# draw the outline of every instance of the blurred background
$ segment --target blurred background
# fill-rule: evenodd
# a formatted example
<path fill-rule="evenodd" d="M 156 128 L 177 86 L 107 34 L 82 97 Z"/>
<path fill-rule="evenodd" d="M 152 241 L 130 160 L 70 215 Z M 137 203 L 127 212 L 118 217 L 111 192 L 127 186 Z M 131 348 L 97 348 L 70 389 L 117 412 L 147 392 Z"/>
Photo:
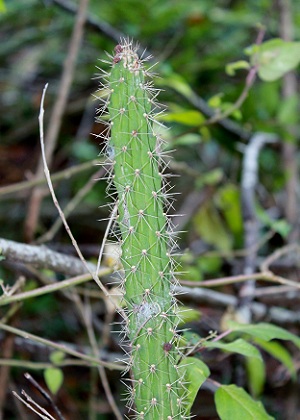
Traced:
<path fill-rule="evenodd" d="M 250 87 L 247 69 L 241 69 L 230 76 L 227 64 L 248 59 L 247 48 L 256 43 L 264 25 L 264 41 L 278 37 L 298 41 L 300 36 L 300 3 L 295 1 L 184 0 L 147 1 L 127 0 L 102 1 L 56 0 L 6 0 L 0 3 L 0 237 L 25 244 L 46 245 L 52 250 L 75 256 L 71 243 L 60 223 L 41 169 L 38 118 L 42 92 L 45 84 L 49 84 L 45 100 L 45 139 L 51 143 L 48 159 L 57 197 L 63 209 L 76 197 L 66 219 L 85 257 L 92 262 L 96 262 L 109 215 L 106 180 L 94 182 L 105 175 L 100 166 L 104 125 L 95 120 L 99 106 L 99 68 L 109 71 L 108 56 L 121 37 L 128 37 L 139 43 L 153 69 L 155 86 L 161 90 L 158 101 L 168 107 L 161 119 L 168 129 L 162 131 L 171 155 L 169 172 L 176 176 L 171 180 L 176 199 L 170 213 L 179 235 L 179 260 L 183 273 L 179 279 L 197 282 L 245 273 L 245 267 L 250 264 L 250 273 L 256 272 L 267 257 L 282 247 L 291 247 L 273 260 L 271 268 L 276 275 L 298 281 L 299 199 L 298 171 L 299 107 L 299 68 L 271 83 L 258 78 Z M 255 368 L 247 367 L 241 357 L 213 351 L 203 356 L 210 367 L 214 379 L 222 383 L 237 383 L 263 401 L 271 415 L 280 420 L 300 418 L 299 396 L 299 378 L 293 381 L 283 355 L 273 358 L 263 352 L 266 375 L 255 384 Z M 74 310 L 74 302 L 65 296 L 52 294 L 25 301 L 12 315 L 11 325 L 52 340 L 67 342 L 80 349 L 87 345 L 86 332 Z M 63 371 L 64 382 L 54 397 L 66 419 L 114 419 L 97 376 L 87 367 L 65 367 Z M 265 290 L 250 298 L 263 305 L 265 316 L 251 319 L 277 323 L 298 335 L 300 318 L 298 291 L 281 289 L 271 294 Z M 188 296 L 185 300 L 200 316 L 186 325 L 202 338 L 212 330 L 218 330 L 225 317 L 236 311 L 213 295 L 210 299 L 194 300 Z M 35 415 L 14 401 L 10 390 L 29 389 L 22 367 L 3 367 L 0 390 L 0 410 L 4 419 L 33 419 Z M 20 276 L 26 278 L 25 291 L 39 286 L 43 276 L 59 281 L 67 277 L 46 267 L 38 271 L 21 262 L 3 261 L 0 267 L 0 279 L 12 286 Z M 0 332 L 0 358 L 42 361 L 49 360 L 49 352 L 43 347 L 27 345 L 20 337 L 6 344 L 10 336 Z M 242 182 L 245 177 L 245 152 L 257 133 L 262 133 L 262 143 L 250 160 L 257 164 L 255 186 L 246 194 Z M 194 411 L 197 419 L 217 419 L 212 393 L 205 388 L 196 400 Z M 103 302 L 90 297 L 96 331 L 100 338 L 107 321 Z M 123 388 L 117 370 L 108 373 L 115 399 L 124 413 Z M 235 298 L 234 305 L 244 304 L 238 286 L 225 284 L 217 289 L 221 294 Z M 298 372 L 300 359 L 295 347 L 286 343 L 289 360 Z M 120 350 L 115 336 L 100 346 L 109 353 L 118 354 Z M 30 373 L 45 387 L 44 368 Z M 80 23 L 80 9 L 87 12 L 84 27 Z M 274 316 L 269 311 L 275 307 L 287 316 Z M 242 200 L 243 193 L 252 199 L 250 204 Z M 1 316 L 5 316 L 11 307 L 2 307 Z M 249 219 L 254 237 L 249 236 Z M 233 106 L 241 98 L 241 105 Z"/>

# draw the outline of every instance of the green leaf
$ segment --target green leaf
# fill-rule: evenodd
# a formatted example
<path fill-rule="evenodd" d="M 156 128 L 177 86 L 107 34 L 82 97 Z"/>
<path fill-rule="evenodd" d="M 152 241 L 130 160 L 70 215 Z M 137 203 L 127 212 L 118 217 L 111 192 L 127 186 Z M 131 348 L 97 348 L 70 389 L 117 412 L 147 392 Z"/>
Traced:
<path fill-rule="evenodd" d="M 230 229 L 234 234 L 238 234 L 242 233 L 243 229 L 243 223 L 241 214 L 240 193 L 238 188 L 234 184 L 228 183 L 226 185 L 218 190 L 217 196 L 217 200 L 218 208 L 222 209 L 223 214 Z"/>
<path fill-rule="evenodd" d="M 298 113 L 298 109 L 299 101 L 298 94 L 295 93 L 287 98 L 283 99 L 281 103 L 280 104 L 278 113 L 277 118 L 280 123 L 284 125 L 291 124 L 296 124 L 298 120 L 299 116 Z"/>
<path fill-rule="evenodd" d="M 213 203 L 210 201 L 203 205 L 199 211 L 194 218 L 195 226 L 196 230 L 203 240 L 209 244 L 214 245 L 218 249 L 223 251 L 227 251 L 231 249 L 231 238 L 224 225 L 224 223 L 221 218 Z"/>
<path fill-rule="evenodd" d="M 273 220 L 266 211 L 259 206 L 256 207 L 257 211 L 257 215 L 260 220 L 261 221 L 268 227 L 269 227 L 284 238 L 286 238 L 289 233 L 291 230 L 291 225 L 284 219 Z"/>
<path fill-rule="evenodd" d="M 180 306 L 176 312 L 176 314 L 178 317 L 180 321 L 179 320 L 179 325 L 182 325 L 188 322 L 197 321 L 201 318 L 201 312 L 197 310 L 190 308 L 186 306 Z"/>
<path fill-rule="evenodd" d="M 188 392 L 185 400 L 185 404 L 186 412 L 189 412 L 195 399 L 198 392 L 201 386 L 210 375 L 210 371 L 207 365 L 199 359 L 193 357 L 189 357 L 184 359 L 179 363 L 179 367 L 183 367 L 185 370 L 185 376 L 187 383 L 186 387 Z"/>
<path fill-rule="evenodd" d="M 228 325 L 231 330 L 236 331 L 243 332 L 248 334 L 252 336 L 263 340 L 268 341 L 275 339 L 288 340 L 292 341 L 300 349 L 300 339 L 299 337 L 280 327 L 267 323 L 259 323 L 255 325 L 247 324 L 240 324 L 233 321 L 228 321 Z"/>
<path fill-rule="evenodd" d="M 218 388 L 215 394 L 215 399 L 216 407 L 218 414 L 222 420 L 270 420 L 274 417 L 269 416 L 265 410 L 261 402 L 253 400 L 245 390 L 234 385 L 223 385 Z"/>
<path fill-rule="evenodd" d="M 245 69 L 249 69 L 250 67 L 249 63 L 247 61 L 243 60 L 239 60 L 239 61 L 228 63 L 225 68 L 225 72 L 230 76 L 234 76 L 236 72 L 236 70 Z"/>
<path fill-rule="evenodd" d="M 95 145 L 87 142 L 86 141 L 84 142 L 76 142 L 72 143 L 71 150 L 72 155 L 80 160 L 84 162 L 93 159 L 94 156 L 97 155 L 97 149 Z"/>
<path fill-rule="evenodd" d="M 198 272 L 207 274 L 218 273 L 219 273 L 222 265 L 222 259 L 217 255 L 213 256 L 202 256 L 197 259 L 197 268 Z"/>
<path fill-rule="evenodd" d="M 199 189 L 203 188 L 203 186 L 208 185 L 215 185 L 221 182 L 224 176 L 224 171 L 220 168 L 216 168 L 211 170 L 204 173 L 197 177 L 196 182 L 196 188 Z"/>
<path fill-rule="evenodd" d="M 185 134 L 177 138 L 173 143 L 174 146 L 189 146 L 202 143 L 201 142 L 201 136 L 198 134 L 192 133 L 188 133 L 190 134 Z"/>
<path fill-rule="evenodd" d="M 260 78 L 265 81 L 273 81 L 280 78 L 289 71 L 297 67 L 300 62 L 300 42 L 287 42 L 280 39 L 273 39 L 263 43 L 254 50 L 252 57 L 252 64 L 258 66 L 258 73 Z"/>
<path fill-rule="evenodd" d="M 212 341 L 207 341 L 202 345 L 206 348 L 217 348 L 226 351 L 240 354 L 247 357 L 253 357 L 262 360 L 261 354 L 257 348 L 243 339 L 238 339 L 230 343 L 226 343 L 219 341 L 214 342 Z"/>
<path fill-rule="evenodd" d="M 200 342 L 204 342 L 206 339 L 202 337 L 198 334 L 194 332 L 188 331 L 184 331 L 181 337 L 184 337 L 186 346 L 192 347 L 191 346 L 199 345 Z"/>
<path fill-rule="evenodd" d="M 0 13 L 2 13 L 6 12 L 7 8 L 6 10 L 6 6 L 4 0 L 0 0 Z"/>
<path fill-rule="evenodd" d="M 49 389 L 54 395 L 57 393 L 61 386 L 64 378 L 62 370 L 58 368 L 46 368 L 44 372 L 44 377 L 46 384 Z"/>
<path fill-rule="evenodd" d="M 65 353 L 59 350 L 57 350 L 52 352 L 51 353 L 49 358 L 53 364 L 59 363 L 63 361 L 65 357 Z"/>
<path fill-rule="evenodd" d="M 266 373 L 264 361 L 261 359 L 251 357 L 246 359 L 246 367 L 248 379 L 248 385 L 252 395 L 255 397 L 259 396 L 262 392 L 264 388 L 266 377 Z"/>
<path fill-rule="evenodd" d="M 172 74 L 162 80 L 162 84 L 165 86 L 168 86 L 175 90 L 184 96 L 188 98 L 190 98 L 193 94 L 193 92 L 191 88 L 184 78 L 178 74 L 174 73 L 172 73 Z"/>
<path fill-rule="evenodd" d="M 186 111 L 178 112 L 171 112 L 167 114 L 163 117 L 163 120 L 167 122 L 174 122 L 193 127 L 198 126 L 204 123 L 205 119 L 205 118 L 201 112 L 194 110 L 184 110 Z"/>
<path fill-rule="evenodd" d="M 292 356 L 290 354 L 287 349 L 280 344 L 281 343 L 275 342 L 268 342 L 264 340 L 260 339 L 256 339 L 255 341 L 261 348 L 267 352 L 276 359 L 280 361 L 288 370 L 290 373 L 293 380 L 296 380 L 296 372 Z"/>
<path fill-rule="evenodd" d="M 221 106 L 223 93 L 218 93 L 210 98 L 207 103 L 210 107 L 215 108 L 219 108 Z"/>

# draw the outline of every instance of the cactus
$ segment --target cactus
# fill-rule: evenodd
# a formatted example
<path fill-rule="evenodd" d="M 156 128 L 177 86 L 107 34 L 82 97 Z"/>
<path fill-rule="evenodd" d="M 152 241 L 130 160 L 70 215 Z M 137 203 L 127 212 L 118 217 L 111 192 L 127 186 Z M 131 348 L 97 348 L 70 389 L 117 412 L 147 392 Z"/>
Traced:
<path fill-rule="evenodd" d="M 158 92 L 153 86 L 143 60 L 138 57 L 137 48 L 128 40 L 123 40 L 115 49 L 115 54 L 111 59 L 111 72 L 105 79 L 108 84 L 109 97 L 106 103 L 108 107 L 110 136 L 106 145 L 112 160 L 113 174 L 112 178 L 117 197 L 119 236 L 122 252 L 122 263 L 125 273 L 123 286 L 126 309 L 125 331 L 129 339 L 130 354 L 129 368 L 131 372 L 128 405 L 135 419 L 168 420 L 188 417 L 184 405 L 185 386 L 182 368 L 178 368 L 179 356 L 176 332 L 177 322 L 176 301 L 172 293 L 174 281 L 174 263 L 170 254 L 173 243 L 165 210 L 168 205 L 168 187 L 163 170 L 166 166 L 161 148 L 162 142 L 160 135 L 155 132 L 154 127 L 155 116 L 160 108 L 155 100 Z"/>

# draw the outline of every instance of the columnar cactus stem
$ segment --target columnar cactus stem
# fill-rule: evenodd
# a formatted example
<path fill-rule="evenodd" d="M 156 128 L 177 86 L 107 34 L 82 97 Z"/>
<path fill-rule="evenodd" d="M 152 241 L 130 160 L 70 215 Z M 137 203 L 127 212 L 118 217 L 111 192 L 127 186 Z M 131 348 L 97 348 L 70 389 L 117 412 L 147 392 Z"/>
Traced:
<path fill-rule="evenodd" d="M 155 99 L 157 92 L 146 79 L 148 75 L 141 60 L 131 42 L 126 40 L 115 47 L 115 55 L 112 59 L 112 66 L 108 81 L 110 93 L 108 104 L 110 120 L 110 138 L 108 144 L 113 162 L 114 174 L 113 179 L 118 199 L 118 221 L 122 254 L 122 262 L 125 273 L 124 290 L 127 317 L 126 326 L 131 346 L 130 365 L 132 376 L 131 399 L 134 403 L 134 417 L 139 419 L 166 420 L 186 418 L 182 398 L 184 391 L 182 373 L 178 367 L 178 353 L 176 349 L 176 303 L 171 291 L 173 279 L 168 223 L 164 210 L 166 204 L 167 188 L 162 171 L 163 160 L 160 149 L 161 139 L 153 130 L 153 119 L 157 106 Z"/>

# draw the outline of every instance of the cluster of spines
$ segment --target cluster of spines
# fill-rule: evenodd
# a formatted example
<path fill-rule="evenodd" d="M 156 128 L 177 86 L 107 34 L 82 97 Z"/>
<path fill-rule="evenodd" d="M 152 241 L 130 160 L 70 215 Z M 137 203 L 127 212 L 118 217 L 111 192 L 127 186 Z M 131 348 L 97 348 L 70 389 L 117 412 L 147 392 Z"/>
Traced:
<path fill-rule="evenodd" d="M 106 134 L 106 152 L 111 162 L 110 178 L 118 204 L 118 215 L 117 220 L 119 232 L 118 237 L 122 250 L 122 263 L 125 274 L 123 284 L 126 307 L 126 318 L 124 328 L 129 340 L 130 351 L 129 358 L 129 367 L 133 376 L 129 390 L 128 405 L 136 419 L 164 419 L 168 420 L 188 418 L 183 402 L 186 392 L 184 381 L 184 372 L 178 366 L 179 359 L 176 329 L 178 322 L 176 301 L 171 291 L 176 281 L 174 274 L 175 266 L 171 253 L 175 243 L 165 211 L 170 204 L 169 197 L 169 185 L 166 181 L 164 171 L 167 166 L 162 148 L 162 139 L 154 130 L 155 116 L 160 109 L 156 99 L 158 92 L 148 80 L 150 73 L 145 69 L 143 61 L 137 54 L 137 49 L 129 40 L 123 40 L 115 49 L 115 54 L 111 59 L 111 72 L 103 77 L 107 84 L 101 87 L 110 93 L 105 101 L 103 109 L 107 108 L 109 117 Z"/>

